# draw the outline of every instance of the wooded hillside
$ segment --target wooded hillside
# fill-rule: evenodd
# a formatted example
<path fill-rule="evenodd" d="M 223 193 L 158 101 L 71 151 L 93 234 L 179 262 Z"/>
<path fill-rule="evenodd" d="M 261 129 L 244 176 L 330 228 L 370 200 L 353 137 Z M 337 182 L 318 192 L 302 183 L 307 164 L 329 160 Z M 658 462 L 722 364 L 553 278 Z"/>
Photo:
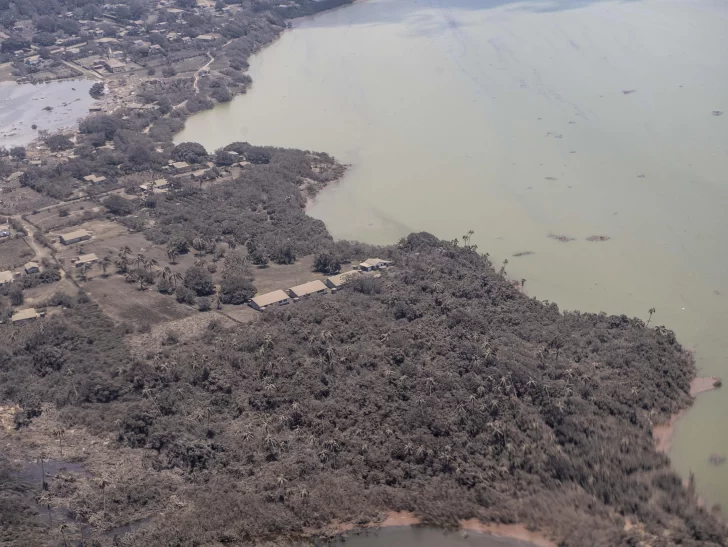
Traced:
<path fill-rule="evenodd" d="M 458 519 L 477 517 L 486 521 L 521 522 L 547 530 L 566 546 L 603 545 L 725 545 L 725 530 L 692 496 L 654 447 L 650 426 L 688 404 L 693 362 L 669 330 L 648 328 L 639 319 L 561 311 L 555 306 L 526 297 L 476 251 L 415 233 L 395 247 L 380 250 L 397 265 L 379 279 L 359 278 L 342 291 L 265 313 L 259 322 L 227 329 L 215 322 L 201 335 L 132 356 L 123 344 L 123 335 L 88 302 L 38 324 L 2 328 L 9 342 L 0 355 L 0 400 L 17 400 L 26 411 L 16 419 L 23 428 L 37 419 L 43 402 L 58 404 L 64 428 L 85 428 L 101 438 L 110 437 L 121 458 L 138 458 L 139 464 L 108 478 L 103 489 L 83 475 L 68 476 L 49 491 L 59 505 L 101 530 L 163 512 L 128 538 L 128 545 L 213 545 L 300 536 L 306 530 L 321 529 L 334 520 L 365 522 L 388 510 L 410 510 L 434 525 L 455 525 Z"/>

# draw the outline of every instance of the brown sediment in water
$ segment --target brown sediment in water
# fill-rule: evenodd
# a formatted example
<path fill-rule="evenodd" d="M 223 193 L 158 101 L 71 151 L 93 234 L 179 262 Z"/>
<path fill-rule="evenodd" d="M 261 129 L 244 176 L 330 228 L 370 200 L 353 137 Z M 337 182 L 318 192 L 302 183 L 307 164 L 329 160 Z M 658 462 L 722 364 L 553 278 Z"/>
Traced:
<path fill-rule="evenodd" d="M 460 529 L 469 531 L 528 542 L 537 547 L 557 547 L 556 543 L 547 538 L 544 534 L 528 530 L 526 526 L 522 524 L 484 523 L 475 518 L 459 520 Z M 359 528 L 393 527 L 400 526 L 414 526 L 423 524 L 423 521 L 412 512 L 406 511 L 389 511 L 383 521 L 369 523 L 362 525 L 356 525 L 350 522 L 343 523 L 335 521 L 328 527 L 338 533 L 343 533 Z"/>
<path fill-rule="evenodd" d="M 602 235 L 593 235 L 588 237 L 587 236 L 586 240 L 592 242 L 598 242 L 607 241 L 611 239 L 610 236 Z"/>
<path fill-rule="evenodd" d="M 672 415 L 667 423 L 659 425 L 653 426 L 653 435 L 656 445 L 656 450 L 662 453 L 666 453 L 670 450 L 675 431 L 676 423 L 686 414 L 687 408 L 681 411 Z M 716 377 L 700 377 L 693 380 L 690 385 L 690 396 L 694 398 L 699 394 L 720 387 L 721 383 L 720 379 Z"/>
<path fill-rule="evenodd" d="M 461 529 L 512 539 L 528 542 L 538 547 L 557 547 L 556 543 L 550 540 L 542 534 L 528 530 L 524 524 L 503 524 L 495 523 L 485 524 L 476 519 L 460 520 Z"/>

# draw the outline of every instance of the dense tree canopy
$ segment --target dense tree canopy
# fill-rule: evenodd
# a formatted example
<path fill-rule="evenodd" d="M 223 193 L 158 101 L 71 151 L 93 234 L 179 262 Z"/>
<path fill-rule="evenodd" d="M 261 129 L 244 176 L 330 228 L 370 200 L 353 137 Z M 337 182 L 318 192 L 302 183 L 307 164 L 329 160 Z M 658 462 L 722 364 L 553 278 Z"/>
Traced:
<path fill-rule="evenodd" d="M 430 523 L 447 524 L 470 517 L 547 527 L 565 546 L 657 544 L 668 526 L 672 542 L 687 545 L 724 545 L 725 529 L 697 504 L 652 444 L 651 424 L 689 403 L 688 388 L 695 366 L 668 330 L 647 328 L 641 321 L 619 316 L 559 312 L 558 307 L 525 297 L 474 251 L 419 233 L 378 254 L 392 258 L 397 266 L 379 279 L 363 278 L 337 294 L 315 298 L 263 315 L 260 321 L 223 328 L 218 322 L 181 343 L 171 334 L 164 353 L 130 356 L 119 332 L 90 302 L 45 320 L 42 331 L 32 325 L 19 329 L 0 354 L 0 397 L 17 399 L 25 411 L 20 421 L 32 420 L 43 400 L 59 403 L 66 427 L 114 434 L 119 449 L 142 451 L 147 459 L 143 469 L 117 477 L 105 496 L 81 497 L 83 477 L 53 487 L 52 494 L 75 508 L 84 499 L 84 517 L 123 522 L 144 505 L 150 516 L 165 513 L 127 540 L 130 546 L 237 543 L 324 526 L 334 519 L 364 521 L 387 509 L 411 510 Z M 625 529 L 625 516 L 641 526 Z"/>

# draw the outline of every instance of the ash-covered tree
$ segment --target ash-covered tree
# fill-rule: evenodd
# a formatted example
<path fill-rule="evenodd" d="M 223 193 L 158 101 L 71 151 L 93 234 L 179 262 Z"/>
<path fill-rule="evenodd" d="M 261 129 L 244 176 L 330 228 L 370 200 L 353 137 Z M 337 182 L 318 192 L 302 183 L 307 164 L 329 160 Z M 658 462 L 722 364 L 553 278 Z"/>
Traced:
<path fill-rule="evenodd" d="M 103 205 L 113 214 L 119 216 L 123 216 L 131 214 L 135 209 L 133 202 L 117 194 L 113 194 L 103 201 Z"/>
<path fill-rule="evenodd" d="M 105 84 L 102 82 L 98 82 L 93 84 L 89 90 L 89 93 L 92 97 L 97 99 L 104 95 L 105 89 Z"/>
<path fill-rule="evenodd" d="M 194 291 L 197 296 L 207 296 L 213 294 L 215 290 L 211 275 L 205 268 L 197 266 L 192 266 L 185 272 L 184 279 L 184 286 Z"/>
<path fill-rule="evenodd" d="M 56 134 L 52 135 L 45 139 L 45 143 L 48 147 L 50 151 L 55 152 L 69 149 L 73 147 L 73 142 L 66 136 L 62 134 Z"/>
<path fill-rule="evenodd" d="M 17 146 L 10 148 L 9 152 L 12 158 L 17 159 L 24 159 L 26 156 L 26 151 L 25 147 L 21 146 Z"/>
<path fill-rule="evenodd" d="M 192 142 L 185 142 L 175 146 L 172 152 L 172 158 L 176 161 L 183 161 L 194 164 L 203 162 L 207 160 L 207 151 L 201 144 Z"/>
<path fill-rule="evenodd" d="M 328 252 L 324 252 L 315 256 L 314 263 L 314 270 L 318 272 L 330 275 L 333 275 L 337 273 L 341 270 L 341 263 L 338 257 L 333 254 Z"/>

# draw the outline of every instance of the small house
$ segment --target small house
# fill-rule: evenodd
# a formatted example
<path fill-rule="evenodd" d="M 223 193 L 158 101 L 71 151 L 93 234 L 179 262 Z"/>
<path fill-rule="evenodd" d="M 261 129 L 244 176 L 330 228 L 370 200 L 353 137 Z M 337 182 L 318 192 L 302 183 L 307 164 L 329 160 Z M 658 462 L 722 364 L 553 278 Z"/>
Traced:
<path fill-rule="evenodd" d="M 78 256 L 73 262 L 75 267 L 79 268 L 85 265 L 91 265 L 97 263 L 99 260 L 95 253 L 90 253 Z"/>
<path fill-rule="evenodd" d="M 192 180 L 199 181 L 203 181 L 212 178 L 212 171 L 208 168 L 202 169 L 192 172 L 190 176 Z"/>
<path fill-rule="evenodd" d="M 377 258 L 371 258 L 366 260 L 359 265 L 359 269 L 363 271 L 371 271 L 389 267 L 392 263 L 392 261 L 385 260 Z"/>
<path fill-rule="evenodd" d="M 0 272 L 0 286 L 2 286 L 12 282 L 14 278 L 13 273 L 10 271 L 4 271 Z"/>
<path fill-rule="evenodd" d="M 9 229 L 6 227 L 0 227 L 0 239 L 4 239 L 5 238 L 10 237 L 11 233 Z"/>
<path fill-rule="evenodd" d="M 11 320 L 13 324 L 18 324 L 35 320 L 42 315 L 33 308 L 29 308 L 27 309 L 18 311 L 12 315 Z"/>
<path fill-rule="evenodd" d="M 187 162 L 182 161 L 180 162 L 175 162 L 171 164 L 172 167 L 175 172 L 179 174 L 188 172 L 191 169 L 190 166 Z"/>
<path fill-rule="evenodd" d="M 93 174 L 83 177 L 83 180 L 90 183 L 95 184 L 99 184 L 105 181 L 106 181 L 106 177 L 94 174 Z"/>
<path fill-rule="evenodd" d="M 334 289 L 339 289 L 352 278 L 360 275 L 360 271 L 356 270 L 345 272 L 337 275 L 331 276 L 325 279 L 325 283 L 329 288 Z"/>
<path fill-rule="evenodd" d="M 33 261 L 30 261 L 24 265 L 24 270 L 26 274 L 32 274 L 40 272 L 40 266 L 37 262 Z"/>
<path fill-rule="evenodd" d="M 215 35 L 209 34 L 202 34 L 197 36 L 197 40 L 204 43 L 208 43 L 213 42 L 217 39 Z"/>
<path fill-rule="evenodd" d="M 104 60 L 103 65 L 109 72 L 114 73 L 120 73 L 125 71 L 126 67 L 125 63 L 117 59 L 109 59 L 105 61 Z"/>
<path fill-rule="evenodd" d="M 280 289 L 275 291 L 254 297 L 250 302 L 250 306 L 259 311 L 264 311 L 267 307 L 275 305 L 281 306 L 289 304 L 291 300 L 290 296 Z"/>
<path fill-rule="evenodd" d="M 82 241 L 88 240 L 91 238 L 91 234 L 85 230 L 75 230 L 77 231 L 70 232 L 66 234 L 61 234 L 59 237 L 61 243 L 65 245 L 70 245 Z"/>
<path fill-rule="evenodd" d="M 294 287 L 289 290 L 289 294 L 294 298 L 308 297 L 314 294 L 325 294 L 327 290 L 326 286 L 321 280 L 314 280 Z"/>

